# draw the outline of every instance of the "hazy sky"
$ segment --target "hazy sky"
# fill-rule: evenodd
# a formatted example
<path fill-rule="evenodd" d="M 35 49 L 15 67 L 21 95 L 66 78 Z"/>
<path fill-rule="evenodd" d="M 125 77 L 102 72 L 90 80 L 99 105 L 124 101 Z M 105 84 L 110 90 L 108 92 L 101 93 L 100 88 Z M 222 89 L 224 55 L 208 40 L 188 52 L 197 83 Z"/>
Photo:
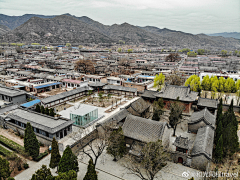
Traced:
<path fill-rule="evenodd" d="M 38 14 L 49 15 L 58 15 L 68 13 L 79 17 L 82 16 L 87 16 L 106 25 L 111 25 L 115 23 L 120 24 L 126 22 L 134 25 L 143 26 L 148 26 L 146 25 L 155 26 L 161 28 L 167 28 L 196 34 L 199 33 L 235 32 L 240 32 L 240 0 L 64 0 L 66 1 L 58 0 L 0 0 L 0 13 L 8 15 Z"/>

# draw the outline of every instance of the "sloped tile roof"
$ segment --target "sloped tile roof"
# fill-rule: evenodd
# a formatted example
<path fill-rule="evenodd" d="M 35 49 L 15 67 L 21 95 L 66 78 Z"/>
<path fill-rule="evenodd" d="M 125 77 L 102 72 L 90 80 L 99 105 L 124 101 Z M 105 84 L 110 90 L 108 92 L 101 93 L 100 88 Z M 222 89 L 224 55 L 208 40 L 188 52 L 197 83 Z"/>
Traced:
<path fill-rule="evenodd" d="M 190 118 L 188 123 L 190 124 L 194 124 L 203 120 L 206 124 L 211 126 L 211 127 L 215 128 L 216 118 L 215 114 L 214 116 L 211 112 L 210 113 L 206 107 L 205 109 L 204 109 L 200 111 L 194 112 Z"/>
<path fill-rule="evenodd" d="M 142 98 L 140 98 L 130 104 L 130 106 L 127 110 L 132 114 L 137 115 L 143 113 L 150 105 L 150 103 L 149 103 Z"/>
<path fill-rule="evenodd" d="M 156 121 L 149 119 L 147 119 L 132 115 L 129 114 L 126 119 L 124 123 L 122 128 L 123 132 L 124 135 L 130 138 L 144 142 L 154 142 L 162 138 L 162 136 L 164 132 L 165 126 L 168 124 L 165 122 Z"/>
<path fill-rule="evenodd" d="M 213 108 L 217 108 L 218 104 L 218 100 L 213 99 L 201 98 L 199 96 L 197 105 L 200 106 L 209 107 Z"/>
<path fill-rule="evenodd" d="M 196 100 L 198 95 L 197 92 L 194 92 L 190 90 L 190 87 L 184 86 L 167 85 L 155 96 L 168 99 L 176 100 L 179 96 L 179 100 L 182 101 L 192 102 Z"/>
<path fill-rule="evenodd" d="M 175 142 L 173 144 L 178 147 L 185 149 L 189 149 L 189 141 L 188 137 L 184 138 L 185 137 L 178 136 L 177 138 L 176 136 Z"/>
<path fill-rule="evenodd" d="M 156 93 L 157 95 L 158 91 L 144 90 L 144 93 L 141 95 L 142 97 L 153 98 L 155 99 L 156 97 Z"/>
<path fill-rule="evenodd" d="M 209 126 L 205 126 L 200 128 L 199 128 L 196 136 L 193 148 L 191 154 L 192 156 L 205 155 L 208 159 L 212 159 L 213 144 L 214 138 L 214 130 Z"/>

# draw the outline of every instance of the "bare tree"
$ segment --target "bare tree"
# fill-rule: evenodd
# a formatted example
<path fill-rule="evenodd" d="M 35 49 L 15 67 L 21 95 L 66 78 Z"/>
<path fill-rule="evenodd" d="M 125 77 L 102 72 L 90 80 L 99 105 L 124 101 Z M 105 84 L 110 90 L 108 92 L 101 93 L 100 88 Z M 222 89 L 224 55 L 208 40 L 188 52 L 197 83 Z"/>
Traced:
<path fill-rule="evenodd" d="M 94 73 L 95 71 L 94 63 L 90 60 L 80 60 L 76 62 L 75 66 L 75 70 L 83 70 L 85 74 L 86 73 Z"/>
<path fill-rule="evenodd" d="M 111 128 L 109 124 L 104 124 L 106 125 L 101 125 L 96 128 L 95 130 L 96 132 L 87 139 L 84 140 L 86 141 L 82 141 L 80 140 L 82 148 L 79 150 L 79 154 L 81 155 L 85 155 L 92 159 L 94 166 L 96 167 L 97 162 L 99 158 L 100 157 L 107 146 L 108 142 L 109 135 L 111 130 Z M 84 158 L 84 156 L 81 157 Z"/>
<path fill-rule="evenodd" d="M 174 131 L 173 134 L 174 137 L 175 135 L 177 125 L 181 123 L 182 121 L 182 113 L 184 109 L 184 105 L 181 104 L 178 100 L 178 98 L 176 102 L 172 102 L 170 105 L 170 110 L 169 123 L 172 127 Z"/>
<path fill-rule="evenodd" d="M 165 60 L 168 62 L 177 62 L 181 60 L 181 58 L 178 53 L 171 53 L 167 56 L 166 56 Z"/>
<path fill-rule="evenodd" d="M 179 86 L 183 85 L 184 81 L 184 80 L 181 76 L 180 74 L 172 74 L 166 77 L 166 81 L 167 81 L 169 85 L 175 85 Z"/>
<path fill-rule="evenodd" d="M 128 174 L 132 174 L 138 177 L 143 180 L 152 180 L 157 177 L 157 173 L 165 166 L 167 165 L 167 162 L 170 158 L 169 154 L 165 151 L 162 145 L 162 143 L 160 140 L 156 142 L 150 142 L 142 146 L 142 149 L 140 149 L 140 155 L 138 156 L 129 155 L 125 156 L 126 160 L 123 164 L 124 167 L 128 170 Z M 141 145 L 138 146 L 141 147 Z"/>

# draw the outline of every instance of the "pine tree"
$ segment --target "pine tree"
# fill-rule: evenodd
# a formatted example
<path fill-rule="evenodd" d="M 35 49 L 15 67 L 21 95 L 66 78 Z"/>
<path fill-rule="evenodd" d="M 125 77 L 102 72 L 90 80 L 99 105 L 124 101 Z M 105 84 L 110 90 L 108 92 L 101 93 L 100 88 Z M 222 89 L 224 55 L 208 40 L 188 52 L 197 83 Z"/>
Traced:
<path fill-rule="evenodd" d="M 83 180 L 97 180 L 98 179 L 96 171 L 94 166 L 93 163 L 92 159 L 90 159 L 89 162 L 88 169 L 86 174 Z"/>
<path fill-rule="evenodd" d="M 59 163 L 59 170 L 57 171 L 62 172 L 68 172 L 69 170 L 73 170 L 77 172 L 79 171 L 77 158 L 72 152 L 71 148 L 68 145 L 67 148 L 64 150 L 63 155 Z"/>
<path fill-rule="evenodd" d="M 45 112 L 45 110 L 44 106 L 40 106 L 42 107 L 40 109 L 42 114 L 46 113 Z"/>
<path fill-rule="evenodd" d="M 52 147 L 51 154 L 50 164 L 49 167 L 52 168 L 56 168 L 54 167 L 58 166 L 59 162 L 60 162 L 61 156 L 59 152 L 58 143 L 55 138 L 54 136 L 52 143 Z"/>
<path fill-rule="evenodd" d="M 41 112 L 40 107 L 40 105 L 38 103 L 36 106 L 36 112 L 40 112 L 39 113 Z"/>
<path fill-rule="evenodd" d="M 24 138 L 24 145 L 25 151 L 29 153 L 33 158 L 33 159 L 37 157 L 39 154 L 39 150 L 40 148 L 39 143 L 34 132 L 30 123 L 28 122 L 26 126 Z"/>
<path fill-rule="evenodd" d="M 221 97 L 220 101 L 217 112 L 216 123 L 217 126 L 218 124 L 222 119 L 223 117 L 222 110 L 222 99 Z"/>
<path fill-rule="evenodd" d="M 54 180 L 54 178 L 51 173 L 50 169 L 46 167 L 48 166 L 45 165 L 41 165 L 43 166 L 34 173 L 36 174 L 33 174 L 31 180 Z"/>
<path fill-rule="evenodd" d="M 11 173 L 10 168 L 9 162 L 5 159 L 2 159 L 0 155 L 0 179 L 5 179 L 9 177 Z"/>
<path fill-rule="evenodd" d="M 53 117 L 54 117 L 55 114 L 53 109 L 52 107 L 49 111 L 49 115 Z"/>
<path fill-rule="evenodd" d="M 45 114 L 48 115 L 49 115 L 49 110 L 47 106 L 45 109 Z"/>
<path fill-rule="evenodd" d="M 217 124 L 216 132 L 215 141 L 214 139 L 215 144 L 216 146 L 218 142 L 220 137 L 222 136 L 223 132 L 222 122 L 220 121 L 218 125 Z"/>
<path fill-rule="evenodd" d="M 217 161 L 218 162 L 222 162 L 223 154 L 223 140 L 222 135 L 221 135 L 218 141 L 215 152 L 215 158 Z"/>
<path fill-rule="evenodd" d="M 69 171 L 64 173 L 59 173 L 57 177 L 56 175 L 54 180 L 77 180 L 77 175 L 76 171 L 72 170 Z"/>

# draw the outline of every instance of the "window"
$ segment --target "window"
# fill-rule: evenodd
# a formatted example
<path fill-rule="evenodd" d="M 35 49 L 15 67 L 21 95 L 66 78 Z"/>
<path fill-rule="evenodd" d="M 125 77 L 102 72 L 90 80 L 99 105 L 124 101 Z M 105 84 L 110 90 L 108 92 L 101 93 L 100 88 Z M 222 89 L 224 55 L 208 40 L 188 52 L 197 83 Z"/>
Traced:
<path fill-rule="evenodd" d="M 70 131 L 70 125 L 68 128 L 68 131 Z"/>
<path fill-rule="evenodd" d="M 59 132 L 57 132 L 56 135 L 56 137 L 59 137 Z"/>

